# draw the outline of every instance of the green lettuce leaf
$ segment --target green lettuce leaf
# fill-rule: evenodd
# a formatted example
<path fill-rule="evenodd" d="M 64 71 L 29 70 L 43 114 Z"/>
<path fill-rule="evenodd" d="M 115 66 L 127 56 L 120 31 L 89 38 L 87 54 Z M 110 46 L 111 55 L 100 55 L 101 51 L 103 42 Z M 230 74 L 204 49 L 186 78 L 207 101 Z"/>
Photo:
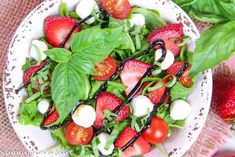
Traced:
<path fill-rule="evenodd" d="M 26 125 L 32 125 L 39 126 L 43 119 L 43 115 L 41 115 L 38 111 L 37 107 L 37 103 L 36 101 L 32 101 L 29 103 L 25 103 L 21 104 L 19 114 L 20 112 L 20 115 L 19 120 L 21 124 Z"/>

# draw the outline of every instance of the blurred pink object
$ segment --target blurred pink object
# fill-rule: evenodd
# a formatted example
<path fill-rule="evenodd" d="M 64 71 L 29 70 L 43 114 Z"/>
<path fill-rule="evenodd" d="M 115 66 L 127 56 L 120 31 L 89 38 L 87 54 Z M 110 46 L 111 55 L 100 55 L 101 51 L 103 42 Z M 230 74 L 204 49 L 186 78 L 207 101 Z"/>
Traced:
<path fill-rule="evenodd" d="M 235 71 L 235 55 L 233 56 L 227 61 L 224 63 L 233 71 Z"/>

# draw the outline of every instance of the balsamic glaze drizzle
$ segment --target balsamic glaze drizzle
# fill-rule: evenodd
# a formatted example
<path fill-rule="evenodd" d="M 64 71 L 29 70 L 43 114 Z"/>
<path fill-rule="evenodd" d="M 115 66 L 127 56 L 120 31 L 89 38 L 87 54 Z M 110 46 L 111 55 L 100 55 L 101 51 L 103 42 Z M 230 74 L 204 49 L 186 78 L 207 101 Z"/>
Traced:
<path fill-rule="evenodd" d="M 41 129 L 45 130 L 46 129 L 56 129 L 61 127 L 67 122 L 70 120 L 72 115 L 80 105 L 88 103 L 95 100 L 98 96 L 100 93 L 104 91 L 107 85 L 108 81 L 112 80 L 113 79 L 120 74 L 124 67 L 126 62 L 130 60 L 132 60 L 144 55 L 148 54 L 154 48 L 158 45 L 162 48 L 164 54 L 166 53 L 165 44 L 163 40 L 159 39 L 157 39 L 150 45 L 148 49 L 142 52 L 140 52 L 134 55 L 127 58 L 121 62 L 120 66 L 119 66 L 111 77 L 101 85 L 92 98 L 90 98 L 86 100 L 80 102 L 68 116 L 63 122 L 56 125 L 50 126 L 44 126 L 43 123 L 40 125 Z M 156 65 L 152 65 L 144 74 L 141 79 L 132 90 L 126 99 L 116 108 L 115 107 L 114 113 L 118 113 L 126 103 L 130 101 L 131 99 L 141 87 L 141 80 L 145 77 L 146 77 L 157 67 Z M 103 124 L 101 127 L 97 129 L 98 134 L 103 128 Z M 45 119 L 46 117 L 50 115 L 47 115 L 43 118 Z"/>
<path fill-rule="evenodd" d="M 89 19 L 93 17 L 94 16 L 90 15 L 89 16 L 81 20 L 77 21 L 69 33 L 66 37 L 64 41 L 58 46 L 61 48 L 63 48 L 77 27 Z M 101 28 L 105 28 L 108 27 L 109 23 L 109 15 L 105 8 L 100 7 L 99 9 L 101 14 L 103 15 L 103 21 L 101 25 Z M 26 87 L 30 84 L 30 80 L 27 84 L 23 84 L 15 90 L 16 94 L 18 94 L 20 90 L 21 90 Z M 47 60 L 45 65 L 38 70 L 41 70 L 42 69 L 50 63 L 51 63 L 51 61 L 53 60 L 49 59 Z M 100 14 L 98 13 L 100 12 L 96 13 L 96 14 Z"/>
<path fill-rule="evenodd" d="M 131 139 L 128 143 L 121 148 L 122 151 L 124 151 L 136 141 L 141 135 L 144 131 L 150 127 L 151 122 L 152 118 L 156 115 L 158 108 L 162 106 L 164 103 L 170 91 L 174 86 L 170 88 L 167 88 L 167 89 L 161 99 L 159 103 L 155 105 L 154 106 L 153 110 L 151 111 L 150 115 L 147 120 L 146 124 L 144 126 L 141 130 L 141 131 L 138 132 L 135 137 Z M 178 72 L 175 77 L 177 78 L 177 80 L 180 78 L 185 71 L 187 69 L 188 65 L 189 64 L 185 63 Z"/>

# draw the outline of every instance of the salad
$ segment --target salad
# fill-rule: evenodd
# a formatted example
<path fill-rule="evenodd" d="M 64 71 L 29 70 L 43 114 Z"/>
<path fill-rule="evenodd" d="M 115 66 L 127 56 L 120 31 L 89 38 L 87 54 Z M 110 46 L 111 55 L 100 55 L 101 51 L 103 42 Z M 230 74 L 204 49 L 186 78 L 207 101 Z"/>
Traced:
<path fill-rule="evenodd" d="M 129 0 L 103 0 L 99 5 L 93 0 L 80 0 L 74 11 L 68 11 L 66 3 L 61 3 L 58 15 L 46 17 L 44 21 L 44 32 L 45 36 L 32 40 L 29 56 L 22 68 L 23 72 L 23 84 L 16 92 L 25 88 L 29 96 L 20 104 L 19 119 L 21 124 L 38 126 L 44 130 L 50 130 L 52 138 L 57 141 L 58 145 L 62 148 L 69 150 L 69 156 L 90 156 L 94 157 L 103 156 L 127 157 L 143 155 L 151 151 L 154 147 L 158 147 L 164 154 L 161 144 L 174 133 L 174 128 L 183 129 L 186 118 L 190 115 L 192 108 L 185 98 L 191 93 L 198 75 L 191 76 L 190 72 L 192 61 L 192 52 L 188 51 L 187 46 L 190 37 L 184 34 L 182 23 L 168 23 L 160 18 L 158 10 L 150 10 L 139 7 L 131 7 Z"/>

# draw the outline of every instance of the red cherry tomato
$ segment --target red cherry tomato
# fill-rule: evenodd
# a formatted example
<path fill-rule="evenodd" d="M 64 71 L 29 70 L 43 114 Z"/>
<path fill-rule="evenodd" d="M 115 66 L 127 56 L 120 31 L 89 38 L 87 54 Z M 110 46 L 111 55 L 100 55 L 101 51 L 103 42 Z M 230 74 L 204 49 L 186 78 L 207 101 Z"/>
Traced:
<path fill-rule="evenodd" d="M 145 131 L 144 132 L 142 136 L 146 141 L 152 144 L 159 144 L 164 142 L 168 135 L 168 124 L 162 119 L 158 117 L 153 117 L 151 121 L 150 127 Z"/>
<path fill-rule="evenodd" d="M 114 59 L 112 59 L 114 58 L 110 56 L 104 60 L 100 63 L 95 66 L 95 68 L 98 73 L 97 75 L 93 75 L 92 77 L 99 81 L 105 81 L 107 80 L 112 76 L 115 71 L 117 67 L 117 65 Z"/>
<path fill-rule="evenodd" d="M 67 127 L 65 131 L 65 135 L 67 140 L 69 144 L 74 145 L 85 145 L 89 143 L 90 143 L 91 140 L 93 136 L 93 129 L 92 127 L 86 128 L 83 127 L 75 124 L 73 121 L 72 123 L 70 123 Z"/>
<path fill-rule="evenodd" d="M 156 105 L 160 102 L 164 95 L 167 89 L 167 87 L 163 87 L 158 89 L 157 90 L 151 91 L 148 92 L 148 97 L 151 101 L 152 103 Z M 165 81 L 163 82 L 159 82 L 155 85 L 157 86 L 161 86 L 163 84 L 168 83 Z M 168 101 L 170 97 L 168 94 L 164 102 L 165 105 Z"/>
<path fill-rule="evenodd" d="M 112 17 L 119 19 L 126 19 L 129 15 L 131 10 L 131 6 L 128 0 L 103 0 L 102 3 L 102 7 L 104 7 Z"/>
<path fill-rule="evenodd" d="M 44 123 L 44 127 L 45 126 L 49 125 L 55 122 L 59 117 L 59 115 L 57 111 L 56 110 L 54 111 L 45 119 L 43 125 Z"/>
<path fill-rule="evenodd" d="M 189 76 L 189 71 L 190 73 L 191 66 L 188 66 L 184 73 L 182 75 L 179 79 L 179 81 L 183 86 L 188 88 L 192 84 L 192 80 Z M 169 74 L 176 75 L 184 64 L 184 62 L 175 62 L 174 64 L 169 67 L 166 73 Z"/>

